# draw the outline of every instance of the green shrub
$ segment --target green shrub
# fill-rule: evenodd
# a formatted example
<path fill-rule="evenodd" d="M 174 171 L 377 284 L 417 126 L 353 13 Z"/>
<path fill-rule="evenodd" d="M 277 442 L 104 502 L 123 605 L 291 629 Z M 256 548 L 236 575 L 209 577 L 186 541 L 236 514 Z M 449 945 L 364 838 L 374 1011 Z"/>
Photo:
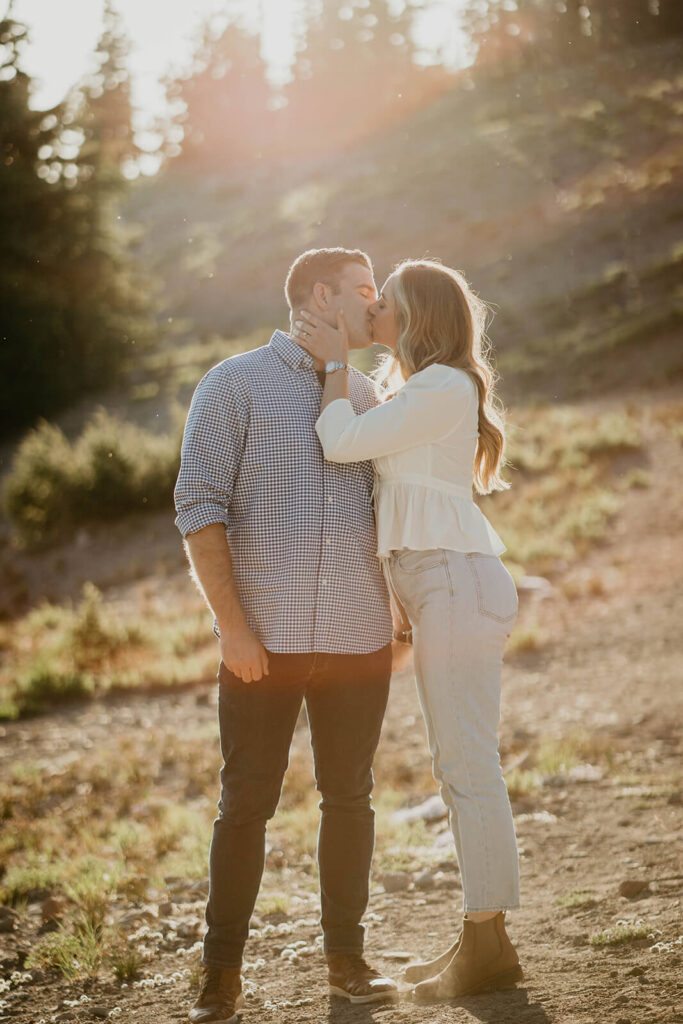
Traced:
<path fill-rule="evenodd" d="M 15 456 L 4 490 L 5 510 L 20 539 L 29 546 L 50 535 L 58 535 L 67 529 L 74 516 L 73 501 L 78 476 L 73 451 L 62 430 L 44 421 L 24 438 Z"/>
<path fill-rule="evenodd" d="M 14 905 L 40 894 L 51 892 L 59 882 L 59 872 L 56 866 L 31 862 L 22 866 L 17 864 L 9 866 L 0 886 L 0 905 Z"/>
<path fill-rule="evenodd" d="M 58 930 L 39 939 L 30 952 L 25 965 L 27 969 L 37 968 L 58 970 L 67 980 L 95 977 L 106 953 L 106 939 L 100 928 L 93 928 L 91 924 L 83 919 L 78 919 L 73 932 L 61 925 Z"/>
<path fill-rule="evenodd" d="M 146 959 L 140 951 L 128 941 L 125 935 L 119 933 L 112 943 L 106 959 L 112 969 L 114 974 L 119 982 L 130 982 L 139 977 L 145 964 Z"/>
<path fill-rule="evenodd" d="M 98 665 L 103 659 L 117 651 L 140 643 L 142 634 L 138 626 L 122 625 L 105 604 L 101 592 L 91 581 L 83 586 L 83 598 L 74 611 L 72 621 L 66 630 L 64 642 L 75 666 L 82 668 L 86 666 Z"/>
<path fill-rule="evenodd" d="M 28 547 L 37 547 L 67 536 L 72 529 L 86 522 L 115 519 L 125 514 L 170 503 L 179 460 L 179 444 L 175 436 L 154 434 L 120 420 L 100 409 L 92 417 L 77 440 L 71 444 L 59 428 L 44 421 L 27 435 L 19 446 L 4 488 L 4 506 L 19 542 Z"/>
<path fill-rule="evenodd" d="M 54 667 L 44 660 L 36 660 L 19 679 L 14 701 L 20 715 L 31 715 L 50 710 L 56 706 L 79 701 L 90 697 L 93 689 L 93 682 L 91 677 L 78 671 L 64 671 Z"/>
<path fill-rule="evenodd" d="M 615 926 L 593 934 L 589 938 L 589 944 L 595 947 L 614 946 L 645 939 L 651 937 L 651 927 L 645 924 L 640 920 L 632 922 L 623 921 L 617 921 Z"/>

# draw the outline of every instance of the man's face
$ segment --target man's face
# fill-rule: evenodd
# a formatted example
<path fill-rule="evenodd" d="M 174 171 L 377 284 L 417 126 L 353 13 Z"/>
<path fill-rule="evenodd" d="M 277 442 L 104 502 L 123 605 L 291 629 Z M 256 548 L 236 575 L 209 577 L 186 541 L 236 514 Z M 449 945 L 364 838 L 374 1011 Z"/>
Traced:
<path fill-rule="evenodd" d="M 348 263 L 339 276 L 339 291 L 329 295 L 330 322 L 335 324 L 338 311 L 343 309 L 349 333 L 349 347 L 356 349 L 371 347 L 373 341 L 370 329 L 369 307 L 377 300 L 377 291 L 371 270 L 359 263 Z"/>

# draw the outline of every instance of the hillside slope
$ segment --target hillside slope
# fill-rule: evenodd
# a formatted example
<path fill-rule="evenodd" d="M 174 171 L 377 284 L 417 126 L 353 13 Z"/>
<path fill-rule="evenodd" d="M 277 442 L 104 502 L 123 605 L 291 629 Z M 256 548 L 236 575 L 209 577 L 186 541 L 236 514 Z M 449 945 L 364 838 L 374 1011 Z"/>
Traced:
<path fill-rule="evenodd" d="M 464 269 L 480 293 L 499 310 L 492 334 L 507 378 L 566 393 L 613 381 L 615 349 L 634 357 L 640 381 L 681 372 L 680 346 L 683 197 L 680 188 L 683 163 L 683 47 L 678 41 L 601 58 L 592 65 L 559 70 L 541 79 L 530 74 L 487 86 L 455 77 L 453 91 L 384 137 L 369 140 L 340 159 L 301 164 L 294 158 L 284 167 L 255 166 L 245 181 L 220 173 L 201 181 L 186 179 L 174 170 L 135 189 L 126 215 L 147 232 L 141 251 L 164 281 L 168 315 L 187 318 L 185 337 L 232 334 L 283 320 L 282 282 L 290 261 L 305 248 L 333 244 L 364 247 L 374 259 L 380 280 L 399 258 L 429 254 Z M 660 338 L 645 366 L 638 355 L 640 342 Z M 549 364 L 562 372 L 547 377 Z"/>
<path fill-rule="evenodd" d="M 673 1023 L 680 1005 L 681 785 L 680 619 L 683 612 L 683 517 L 676 487 L 683 456 L 680 440 L 653 405 L 645 429 L 643 462 L 651 473 L 651 485 L 630 491 L 604 542 L 543 590 L 523 590 L 517 634 L 540 625 L 544 638 L 533 650 L 510 649 L 505 668 L 501 748 L 521 852 L 523 906 L 510 914 L 510 930 L 524 966 L 525 981 L 515 990 L 425 1007 L 412 1005 L 405 985 L 398 1007 L 361 1009 L 328 1001 L 319 937 L 319 902 L 314 855 L 318 813 L 307 727 L 301 717 L 280 807 L 268 830 L 268 861 L 246 952 L 247 1021 L 353 1024 L 381 1021 L 523 1024 Z M 106 588 L 140 623 L 155 623 L 160 609 L 183 607 L 186 618 L 199 612 L 198 644 L 209 653 L 210 668 L 191 692 L 179 687 L 168 693 L 132 692 L 0 726 L 0 803 L 11 816 L 4 840 L 8 864 L 0 889 L 0 903 L 16 897 L 15 912 L 2 905 L 0 1017 L 21 1024 L 134 1016 L 142 1024 L 184 1019 L 194 997 L 206 891 L 206 856 L 218 790 L 219 753 L 215 705 L 215 639 L 187 575 L 148 556 L 145 576 L 132 585 Z M 396 673 L 376 765 L 377 837 L 368 920 L 368 956 L 383 969 L 400 978 L 405 960 L 439 952 L 450 944 L 459 917 L 461 885 L 446 820 L 398 824 L 393 811 L 417 806 L 436 792 L 411 671 Z M 121 945 L 70 981 L 59 974 L 50 942 L 68 936 L 86 911 L 117 934 Z M 57 911 L 66 930 L 53 932 L 41 921 Z M 92 551 L 90 570 L 109 553 Z M 72 868 L 81 872 L 80 886 L 70 881 Z M 31 838 L 13 848 L 10 835 Z"/>

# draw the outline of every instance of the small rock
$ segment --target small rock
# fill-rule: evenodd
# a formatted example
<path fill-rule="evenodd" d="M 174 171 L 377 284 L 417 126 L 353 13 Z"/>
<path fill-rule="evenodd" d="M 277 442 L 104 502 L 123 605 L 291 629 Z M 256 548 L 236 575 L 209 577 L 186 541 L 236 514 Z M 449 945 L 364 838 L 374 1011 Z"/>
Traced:
<path fill-rule="evenodd" d="M 404 872 L 387 872 L 382 876 L 381 881 L 386 893 L 394 893 L 405 890 L 409 887 L 411 880 L 409 875 Z"/>
<path fill-rule="evenodd" d="M 124 928 L 135 926 L 139 923 L 149 923 L 156 922 L 157 918 L 150 910 L 142 908 L 136 908 L 125 913 L 118 919 L 118 925 Z"/>
<path fill-rule="evenodd" d="M 408 808 L 404 808 L 394 811 L 391 817 L 394 822 L 401 823 L 410 823 L 420 821 L 436 821 L 448 817 L 448 810 L 445 804 L 439 795 L 435 794 L 422 803 L 416 806 Z"/>
<path fill-rule="evenodd" d="M 416 887 L 423 890 L 435 889 L 435 879 L 433 874 L 429 870 L 424 870 L 415 876 L 414 881 Z"/>
<path fill-rule="evenodd" d="M 19 917 L 16 911 L 6 906 L 0 906 L 0 933 L 10 933 L 14 931 Z"/>
<path fill-rule="evenodd" d="M 414 959 L 414 956 L 411 952 L 395 950 L 394 950 L 381 953 L 382 958 L 398 962 L 408 962 Z"/>
<path fill-rule="evenodd" d="M 183 921 L 178 924 L 177 931 L 178 936 L 182 938 L 194 938 L 198 933 L 200 926 L 200 921 Z"/>
<path fill-rule="evenodd" d="M 49 897 L 41 904 L 41 920 L 43 925 L 58 923 L 64 912 L 64 904 L 59 900 L 53 897 Z"/>
<path fill-rule="evenodd" d="M 160 917 L 167 917 L 173 914 L 174 905 L 171 901 L 167 901 L 159 904 L 158 909 L 158 913 Z"/>
<path fill-rule="evenodd" d="M 109 1008 L 103 1005 L 94 1005 L 89 1008 L 89 1013 L 93 1016 L 98 1019 L 106 1019 L 109 1015 Z"/>
<path fill-rule="evenodd" d="M 266 856 L 266 867 L 272 870 L 282 870 L 287 867 L 288 863 L 286 855 L 282 849 L 270 849 Z"/>
<path fill-rule="evenodd" d="M 646 969 L 643 966 L 636 965 L 626 972 L 626 976 L 631 976 L 638 977 L 643 975 L 646 973 Z"/>
<path fill-rule="evenodd" d="M 198 780 L 194 779 L 190 779 L 185 788 L 184 794 L 187 799 L 194 800 L 204 795 L 204 788 Z"/>
<path fill-rule="evenodd" d="M 619 886 L 619 894 L 629 899 L 633 899 L 651 892 L 650 888 L 649 881 L 645 880 L 639 880 L 632 879 L 624 880 Z"/>
<path fill-rule="evenodd" d="M 461 884 L 459 878 L 451 873 L 452 874 L 446 874 L 438 871 L 435 877 L 435 887 L 438 889 L 446 889 L 461 888 Z"/>
<path fill-rule="evenodd" d="M 533 766 L 533 757 L 530 751 L 526 749 L 507 762 L 506 762 L 503 770 L 505 775 L 517 769 L 521 770 L 525 770 Z"/>
<path fill-rule="evenodd" d="M 548 579 L 540 576 L 534 576 L 526 575 L 517 581 L 517 589 L 520 591 L 526 591 L 536 593 L 539 597 L 544 598 L 550 597 L 554 593 L 555 589 Z"/>
<path fill-rule="evenodd" d="M 583 782 L 585 783 L 601 781 L 604 776 L 604 772 L 602 768 L 598 766 L 590 764 L 578 764 L 568 770 L 567 775 L 568 780 L 572 782 Z"/>

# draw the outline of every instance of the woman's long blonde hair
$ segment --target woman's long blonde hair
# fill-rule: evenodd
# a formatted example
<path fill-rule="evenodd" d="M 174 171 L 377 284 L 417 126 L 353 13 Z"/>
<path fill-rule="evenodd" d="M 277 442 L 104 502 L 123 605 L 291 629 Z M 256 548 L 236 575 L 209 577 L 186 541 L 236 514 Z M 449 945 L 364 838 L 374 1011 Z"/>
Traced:
<path fill-rule="evenodd" d="M 503 409 L 494 393 L 495 375 L 488 358 L 489 344 L 486 335 L 487 305 L 475 295 L 462 275 L 457 271 L 434 260 L 407 260 L 399 263 L 391 277 L 399 334 L 395 351 L 383 357 L 373 376 L 377 382 L 392 393 L 413 374 L 434 363 L 449 365 L 465 371 L 475 384 L 478 395 L 478 440 L 474 463 L 474 486 L 478 493 L 484 494 L 509 488 L 509 484 L 502 480 L 500 473 L 505 464 L 505 443 Z"/>

